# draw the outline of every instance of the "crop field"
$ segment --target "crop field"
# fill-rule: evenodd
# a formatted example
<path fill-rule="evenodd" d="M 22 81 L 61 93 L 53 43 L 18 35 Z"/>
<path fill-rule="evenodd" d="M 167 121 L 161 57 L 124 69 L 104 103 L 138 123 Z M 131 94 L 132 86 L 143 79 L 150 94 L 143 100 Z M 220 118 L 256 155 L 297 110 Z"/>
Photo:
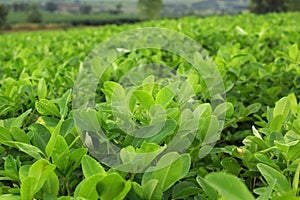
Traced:
<path fill-rule="evenodd" d="M 81 199 L 122 200 L 157 200 L 161 199 L 212 200 L 295 200 L 300 199 L 299 181 L 300 161 L 300 13 L 257 15 L 248 14 L 202 18 L 186 17 L 181 19 L 152 21 L 120 26 L 110 25 L 94 28 L 76 29 L 53 31 L 0 34 L 0 200 L 28 200 L 37 199 L 56 200 Z"/>

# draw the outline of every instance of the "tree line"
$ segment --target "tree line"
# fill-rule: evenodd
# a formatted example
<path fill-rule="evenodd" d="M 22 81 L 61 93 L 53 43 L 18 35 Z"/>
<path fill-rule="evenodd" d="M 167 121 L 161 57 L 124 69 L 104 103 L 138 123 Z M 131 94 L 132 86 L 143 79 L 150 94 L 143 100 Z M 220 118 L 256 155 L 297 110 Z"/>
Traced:
<path fill-rule="evenodd" d="M 261 14 L 272 12 L 300 11 L 300 0 L 251 0 L 249 6 L 249 10 L 254 13 Z M 14 11 L 25 11 L 29 12 L 28 17 L 28 22 L 36 22 L 38 23 L 42 21 L 42 16 L 38 9 L 36 5 L 32 5 L 24 3 L 14 3 L 9 7 L 0 4 L 0 29 L 6 22 L 7 16 L 11 8 Z M 160 14 L 163 7 L 163 0 L 139 0 L 138 5 L 139 15 L 142 20 L 157 19 L 160 17 Z M 55 3 L 50 1 L 46 3 L 45 7 L 47 11 L 52 12 L 56 11 L 58 9 L 58 5 Z M 91 12 L 92 7 L 89 5 L 81 5 L 80 10 L 80 14 L 87 14 Z M 116 10 L 120 11 L 123 5 L 117 5 Z M 116 12 L 112 14 L 117 14 Z"/>
<path fill-rule="evenodd" d="M 300 0 L 251 0 L 249 7 L 249 10 L 254 13 L 261 14 L 263 14 L 271 12 L 281 12 L 296 11 L 300 11 Z"/>

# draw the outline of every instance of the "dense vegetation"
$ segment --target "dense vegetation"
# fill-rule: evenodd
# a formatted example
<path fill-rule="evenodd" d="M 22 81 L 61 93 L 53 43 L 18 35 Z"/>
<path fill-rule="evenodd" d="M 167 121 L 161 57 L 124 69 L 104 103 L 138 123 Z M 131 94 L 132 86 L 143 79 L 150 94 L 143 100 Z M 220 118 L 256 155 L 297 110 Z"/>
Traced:
<path fill-rule="evenodd" d="M 8 8 L 7 8 L 4 6 L 0 4 L 0 28 L 2 28 L 2 26 L 6 23 L 6 19 L 9 12 Z"/>
<path fill-rule="evenodd" d="M 279 0 L 275 1 L 269 0 L 251 0 L 250 7 L 250 11 L 257 13 L 261 13 L 278 12 L 296 11 L 300 11 L 300 1 L 298 0 Z"/>
<path fill-rule="evenodd" d="M 300 40 L 299 13 L 259 15 L 245 15 L 201 18 L 191 17 L 175 20 L 165 20 L 118 26 L 112 25 L 99 28 L 79 29 L 63 31 L 5 34 L 0 37 L 0 163 L 0 199 L 67 199 L 74 197 L 81 199 L 218 199 L 256 199 L 299 199 L 300 145 L 300 56 L 298 47 Z M 217 133 L 219 124 L 215 120 L 222 110 L 212 107 L 206 84 L 200 74 L 184 59 L 168 52 L 151 49 L 139 50 L 125 54 L 114 62 L 99 83 L 95 109 L 83 113 L 90 125 L 100 124 L 108 138 L 119 147 L 125 149 L 122 161 L 129 165 L 134 158 L 128 152 L 146 153 L 154 152 L 167 146 L 181 123 L 188 128 L 194 123 L 193 119 L 196 114 L 186 110 L 184 114 L 180 113 L 178 99 L 164 87 L 154 81 L 151 76 L 145 78 L 145 87 L 139 88 L 133 94 L 133 103 L 130 110 L 132 119 L 141 125 L 148 125 L 155 116 L 150 108 L 155 105 L 162 106 L 168 111 L 165 131 L 148 140 L 127 135 L 114 120 L 114 110 L 110 103 L 115 89 L 124 94 L 126 90 L 116 82 L 132 68 L 140 64 L 155 63 L 172 67 L 190 83 L 198 99 L 197 105 L 201 111 L 200 122 L 196 135 L 187 152 L 182 154 L 171 153 L 161 157 L 156 166 L 157 170 L 144 173 L 129 173 L 114 169 L 97 162 L 80 140 L 80 131 L 75 127 L 71 102 L 74 83 L 80 66 L 86 57 L 99 43 L 125 30 L 147 26 L 163 27 L 173 29 L 186 34 L 195 40 L 206 49 L 216 65 L 222 77 L 226 92 L 226 103 L 221 104 L 221 108 L 226 108 L 226 118 L 221 135 L 209 153 L 203 157 L 200 150 L 203 140 L 203 130 L 211 130 L 212 134 Z M 97 116 L 97 121 L 89 120 L 90 114 Z M 179 87 L 180 94 L 185 92 L 187 88 Z M 214 127 L 208 127 L 215 121 Z"/>

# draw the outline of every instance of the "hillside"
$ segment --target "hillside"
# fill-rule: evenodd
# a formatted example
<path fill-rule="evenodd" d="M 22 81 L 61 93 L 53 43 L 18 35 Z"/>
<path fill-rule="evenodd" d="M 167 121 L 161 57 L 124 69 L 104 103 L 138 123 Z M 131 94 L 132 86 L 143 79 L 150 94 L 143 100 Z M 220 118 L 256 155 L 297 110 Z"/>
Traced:
<path fill-rule="evenodd" d="M 164 8 L 162 12 L 162 16 L 174 16 L 197 15 L 202 15 L 225 14 L 234 14 L 246 11 L 248 8 L 249 0 L 188 0 L 184 1 L 178 0 L 163 0 Z M 93 0 L 71 0 L 73 1 L 65 0 L 60 1 L 56 0 L 51 2 L 57 2 L 57 4 L 82 5 L 92 5 L 94 12 L 104 12 L 114 10 L 119 3 L 122 8 L 123 13 L 133 14 L 137 14 L 137 0 L 127 0 L 123 1 L 119 0 L 103 0 L 99 1 Z M 15 2 L 32 3 L 37 3 L 43 5 L 49 0 L 0 0 L 0 3 L 11 4 Z"/>

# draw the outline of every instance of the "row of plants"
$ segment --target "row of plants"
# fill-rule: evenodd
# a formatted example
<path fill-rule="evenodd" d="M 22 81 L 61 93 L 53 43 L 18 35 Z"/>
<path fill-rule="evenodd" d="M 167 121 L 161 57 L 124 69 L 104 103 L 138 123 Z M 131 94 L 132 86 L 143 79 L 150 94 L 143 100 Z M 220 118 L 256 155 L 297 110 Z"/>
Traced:
<path fill-rule="evenodd" d="M 299 75 L 300 55 L 298 45 L 300 41 L 298 23 L 300 16 L 297 12 L 259 16 L 249 14 L 234 16 L 199 18 L 189 17 L 176 20 L 165 20 L 118 26 L 61 31 L 11 34 L 1 35 L 0 44 L 3 49 L 0 53 L 0 145 L 0 199 L 176 199 L 276 199 L 299 199 L 300 145 L 300 134 Z M 99 43 L 123 31 L 136 28 L 151 26 L 169 28 L 184 33 L 195 40 L 208 51 L 221 75 L 226 95 L 218 106 L 214 108 L 204 77 L 185 60 L 177 55 L 156 49 L 144 49 L 126 53 L 112 63 L 99 82 L 94 109 L 81 110 L 78 114 L 72 107 L 75 80 L 81 66 L 88 55 Z M 158 73 L 159 69 L 155 68 L 146 76 L 139 77 L 139 72 L 131 71 L 137 65 L 145 65 L 150 63 L 168 66 L 187 81 L 178 83 L 168 77 L 158 81 L 152 74 Z M 117 167 L 112 167 L 98 160 L 102 156 L 96 151 L 107 145 L 107 140 L 120 148 L 120 160 Z M 122 84 L 124 75 L 140 85 L 131 90 Z M 153 166 L 144 172 L 128 172 L 122 169 L 133 168 L 137 165 L 142 168 L 153 162 Z M 190 144 L 184 153 L 172 151 L 172 147 L 180 147 L 186 143 Z M 157 134 L 152 136 L 150 127 L 163 127 Z M 139 130 L 131 133 L 126 122 L 131 122 L 130 127 L 140 126 Z M 200 69 L 206 71 L 211 68 L 199 63 Z M 125 98 L 128 110 L 124 112 L 122 103 Z M 109 140 L 98 139 L 102 132 Z M 143 138 L 139 135 L 144 133 L 151 136 Z M 218 120 L 222 115 L 226 118 L 223 122 Z M 165 151 L 164 155 L 156 157 L 160 153 Z M 79 129 L 85 126 L 87 131 Z M 151 155 L 145 157 L 140 154 Z"/>

